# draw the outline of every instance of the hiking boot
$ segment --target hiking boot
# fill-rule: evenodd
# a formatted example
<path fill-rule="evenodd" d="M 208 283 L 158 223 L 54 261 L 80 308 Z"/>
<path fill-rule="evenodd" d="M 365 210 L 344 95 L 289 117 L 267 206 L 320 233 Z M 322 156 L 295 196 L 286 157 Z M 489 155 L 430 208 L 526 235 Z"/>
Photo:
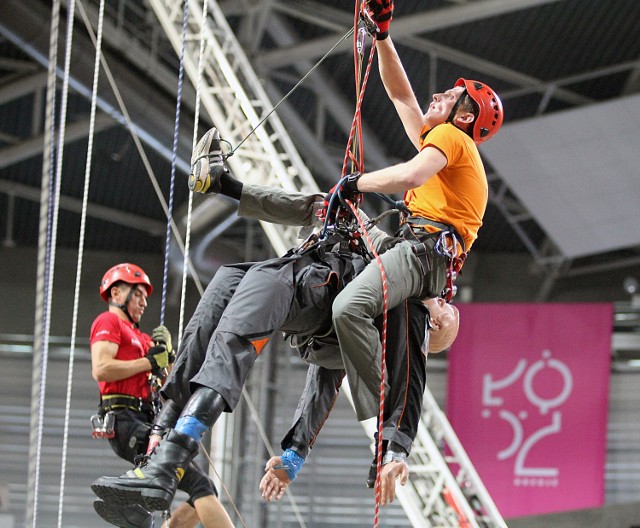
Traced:
<path fill-rule="evenodd" d="M 222 175 L 227 172 L 222 154 L 219 131 L 214 127 L 205 133 L 196 146 L 192 155 L 191 162 L 191 174 L 189 175 L 188 186 L 191 191 L 206 194 L 215 194 L 219 193 L 221 188 L 220 179 Z"/>

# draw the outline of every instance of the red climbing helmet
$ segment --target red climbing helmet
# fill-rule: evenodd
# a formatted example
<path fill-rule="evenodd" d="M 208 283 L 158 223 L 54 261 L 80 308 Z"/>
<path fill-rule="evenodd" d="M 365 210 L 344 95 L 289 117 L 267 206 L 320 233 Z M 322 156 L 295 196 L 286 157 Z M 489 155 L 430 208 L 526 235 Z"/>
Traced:
<path fill-rule="evenodd" d="M 147 274 L 137 265 L 129 263 L 122 263 L 114 266 L 105 273 L 100 284 L 100 294 L 105 302 L 109 302 L 109 291 L 112 286 L 119 281 L 122 281 L 129 284 L 143 284 L 146 288 L 148 297 L 152 294 L 153 288 Z"/>
<path fill-rule="evenodd" d="M 455 84 L 455 87 L 464 86 L 469 96 L 478 104 L 479 110 L 479 114 L 474 123 L 472 133 L 472 137 L 477 145 L 493 137 L 498 131 L 503 123 L 504 115 L 503 106 L 501 101 L 497 94 L 487 85 L 478 81 L 459 78 Z"/>

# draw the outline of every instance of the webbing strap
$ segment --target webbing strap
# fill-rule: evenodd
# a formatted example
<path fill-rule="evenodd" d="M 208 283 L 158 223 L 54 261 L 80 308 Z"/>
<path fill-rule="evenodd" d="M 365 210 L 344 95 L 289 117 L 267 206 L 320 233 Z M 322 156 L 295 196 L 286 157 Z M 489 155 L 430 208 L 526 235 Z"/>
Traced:
<path fill-rule="evenodd" d="M 100 407 L 105 411 L 117 409 L 127 409 L 144 412 L 155 413 L 156 409 L 153 403 L 133 396 L 121 394 L 108 394 L 101 396 Z"/>
<path fill-rule="evenodd" d="M 466 245 L 464 240 L 454 227 L 448 224 L 447 224 L 422 217 L 410 216 L 405 220 L 405 225 L 409 225 L 411 227 L 429 226 L 434 227 L 440 231 L 449 232 L 454 236 L 460 245 L 464 254 L 466 251 Z"/>

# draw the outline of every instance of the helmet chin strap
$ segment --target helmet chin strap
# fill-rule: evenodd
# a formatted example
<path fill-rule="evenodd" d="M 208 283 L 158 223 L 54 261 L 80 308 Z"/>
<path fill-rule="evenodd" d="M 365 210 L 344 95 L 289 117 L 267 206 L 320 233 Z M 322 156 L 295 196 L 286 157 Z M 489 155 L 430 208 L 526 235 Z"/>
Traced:
<path fill-rule="evenodd" d="M 131 300 L 133 296 L 134 290 L 135 288 L 133 284 L 131 286 L 124 303 L 120 304 L 116 303 L 112 298 L 109 299 L 108 304 L 115 307 L 119 308 L 127 317 L 134 327 L 138 328 L 139 324 L 133 319 L 128 310 L 128 305 Z"/>
<path fill-rule="evenodd" d="M 468 91 L 465 89 L 461 94 L 456 102 L 452 108 L 450 113 L 445 122 L 450 123 L 458 128 L 467 134 L 469 134 L 469 132 L 456 125 L 454 122 L 454 119 L 457 112 L 462 103 L 465 96 L 467 95 Z"/>

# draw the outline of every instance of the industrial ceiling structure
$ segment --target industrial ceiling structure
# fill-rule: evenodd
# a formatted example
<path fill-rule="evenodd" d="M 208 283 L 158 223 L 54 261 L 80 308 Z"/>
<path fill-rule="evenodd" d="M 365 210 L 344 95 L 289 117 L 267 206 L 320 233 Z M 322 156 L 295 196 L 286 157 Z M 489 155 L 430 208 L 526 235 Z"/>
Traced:
<path fill-rule="evenodd" d="M 432 93 L 449 87 L 459 77 L 483 79 L 501 94 L 506 114 L 503 132 L 481 149 L 490 180 L 490 203 L 473 254 L 527 254 L 543 273 L 536 299 L 551 301 L 557 280 L 611 270 L 632 276 L 640 267 L 640 215 L 632 206 L 640 201 L 640 152 L 632 143 L 637 134 L 640 81 L 639 3 L 620 0 L 397 0 L 391 33 L 419 99 L 428 102 Z M 98 0 L 76 0 L 73 34 L 66 22 L 66 3 L 61 14 L 57 66 L 56 128 L 65 123 L 64 147 L 55 154 L 61 170 L 58 246 L 72 248 L 78 246 L 84 181 L 90 173 L 85 248 L 112 251 L 165 252 L 166 214 L 158 194 L 172 203 L 175 222 L 184 232 L 188 198 L 186 178 L 194 135 L 196 91 L 187 74 L 179 87 L 179 56 L 148 0 L 108 0 L 105 6 L 102 73 L 96 99 L 97 107 L 91 165 L 86 168 L 95 48 L 90 35 L 98 29 Z M 228 0 L 216 4 L 225 16 L 251 68 L 255 73 L 319 188 L 328 190 L 339 178 L 355 105 L 352 40 L 343 38 L 353 24 L 354 3 L 335 0 Z M 0 232 L 5 247 L 36 247 L 38 240 L 46 113 L 47 74 L 51 55 L 51 3 L 40 0 L 5 0 L 0 7 Z M 270 254 L 269 240 L 249 222 L 237 218 L 229 201 L 197 196 L 191 226 L 199 271 L 209 277 L 220 262 L 245 259 L 249 245 L 253 258 Z M 383 90 L 374 63 L 363 106 L 366 169 L 374 169 L 408 159 L 415 154 Z M 67 48 L 69 64 L 69 92 L 65 120 L 59 119 Z M 181 90 L 180 124 L 174 144 L 177 92 Z M 199 116 L 201 133 L 215 123 L 205 111 Z M 386 205 L 369 197 L 364 205 L 379 213 Z M 131 127 L 143 146 L 146 160 L 139 154 Z M 172 165 L 176 186 L 171 194 Z"/>

